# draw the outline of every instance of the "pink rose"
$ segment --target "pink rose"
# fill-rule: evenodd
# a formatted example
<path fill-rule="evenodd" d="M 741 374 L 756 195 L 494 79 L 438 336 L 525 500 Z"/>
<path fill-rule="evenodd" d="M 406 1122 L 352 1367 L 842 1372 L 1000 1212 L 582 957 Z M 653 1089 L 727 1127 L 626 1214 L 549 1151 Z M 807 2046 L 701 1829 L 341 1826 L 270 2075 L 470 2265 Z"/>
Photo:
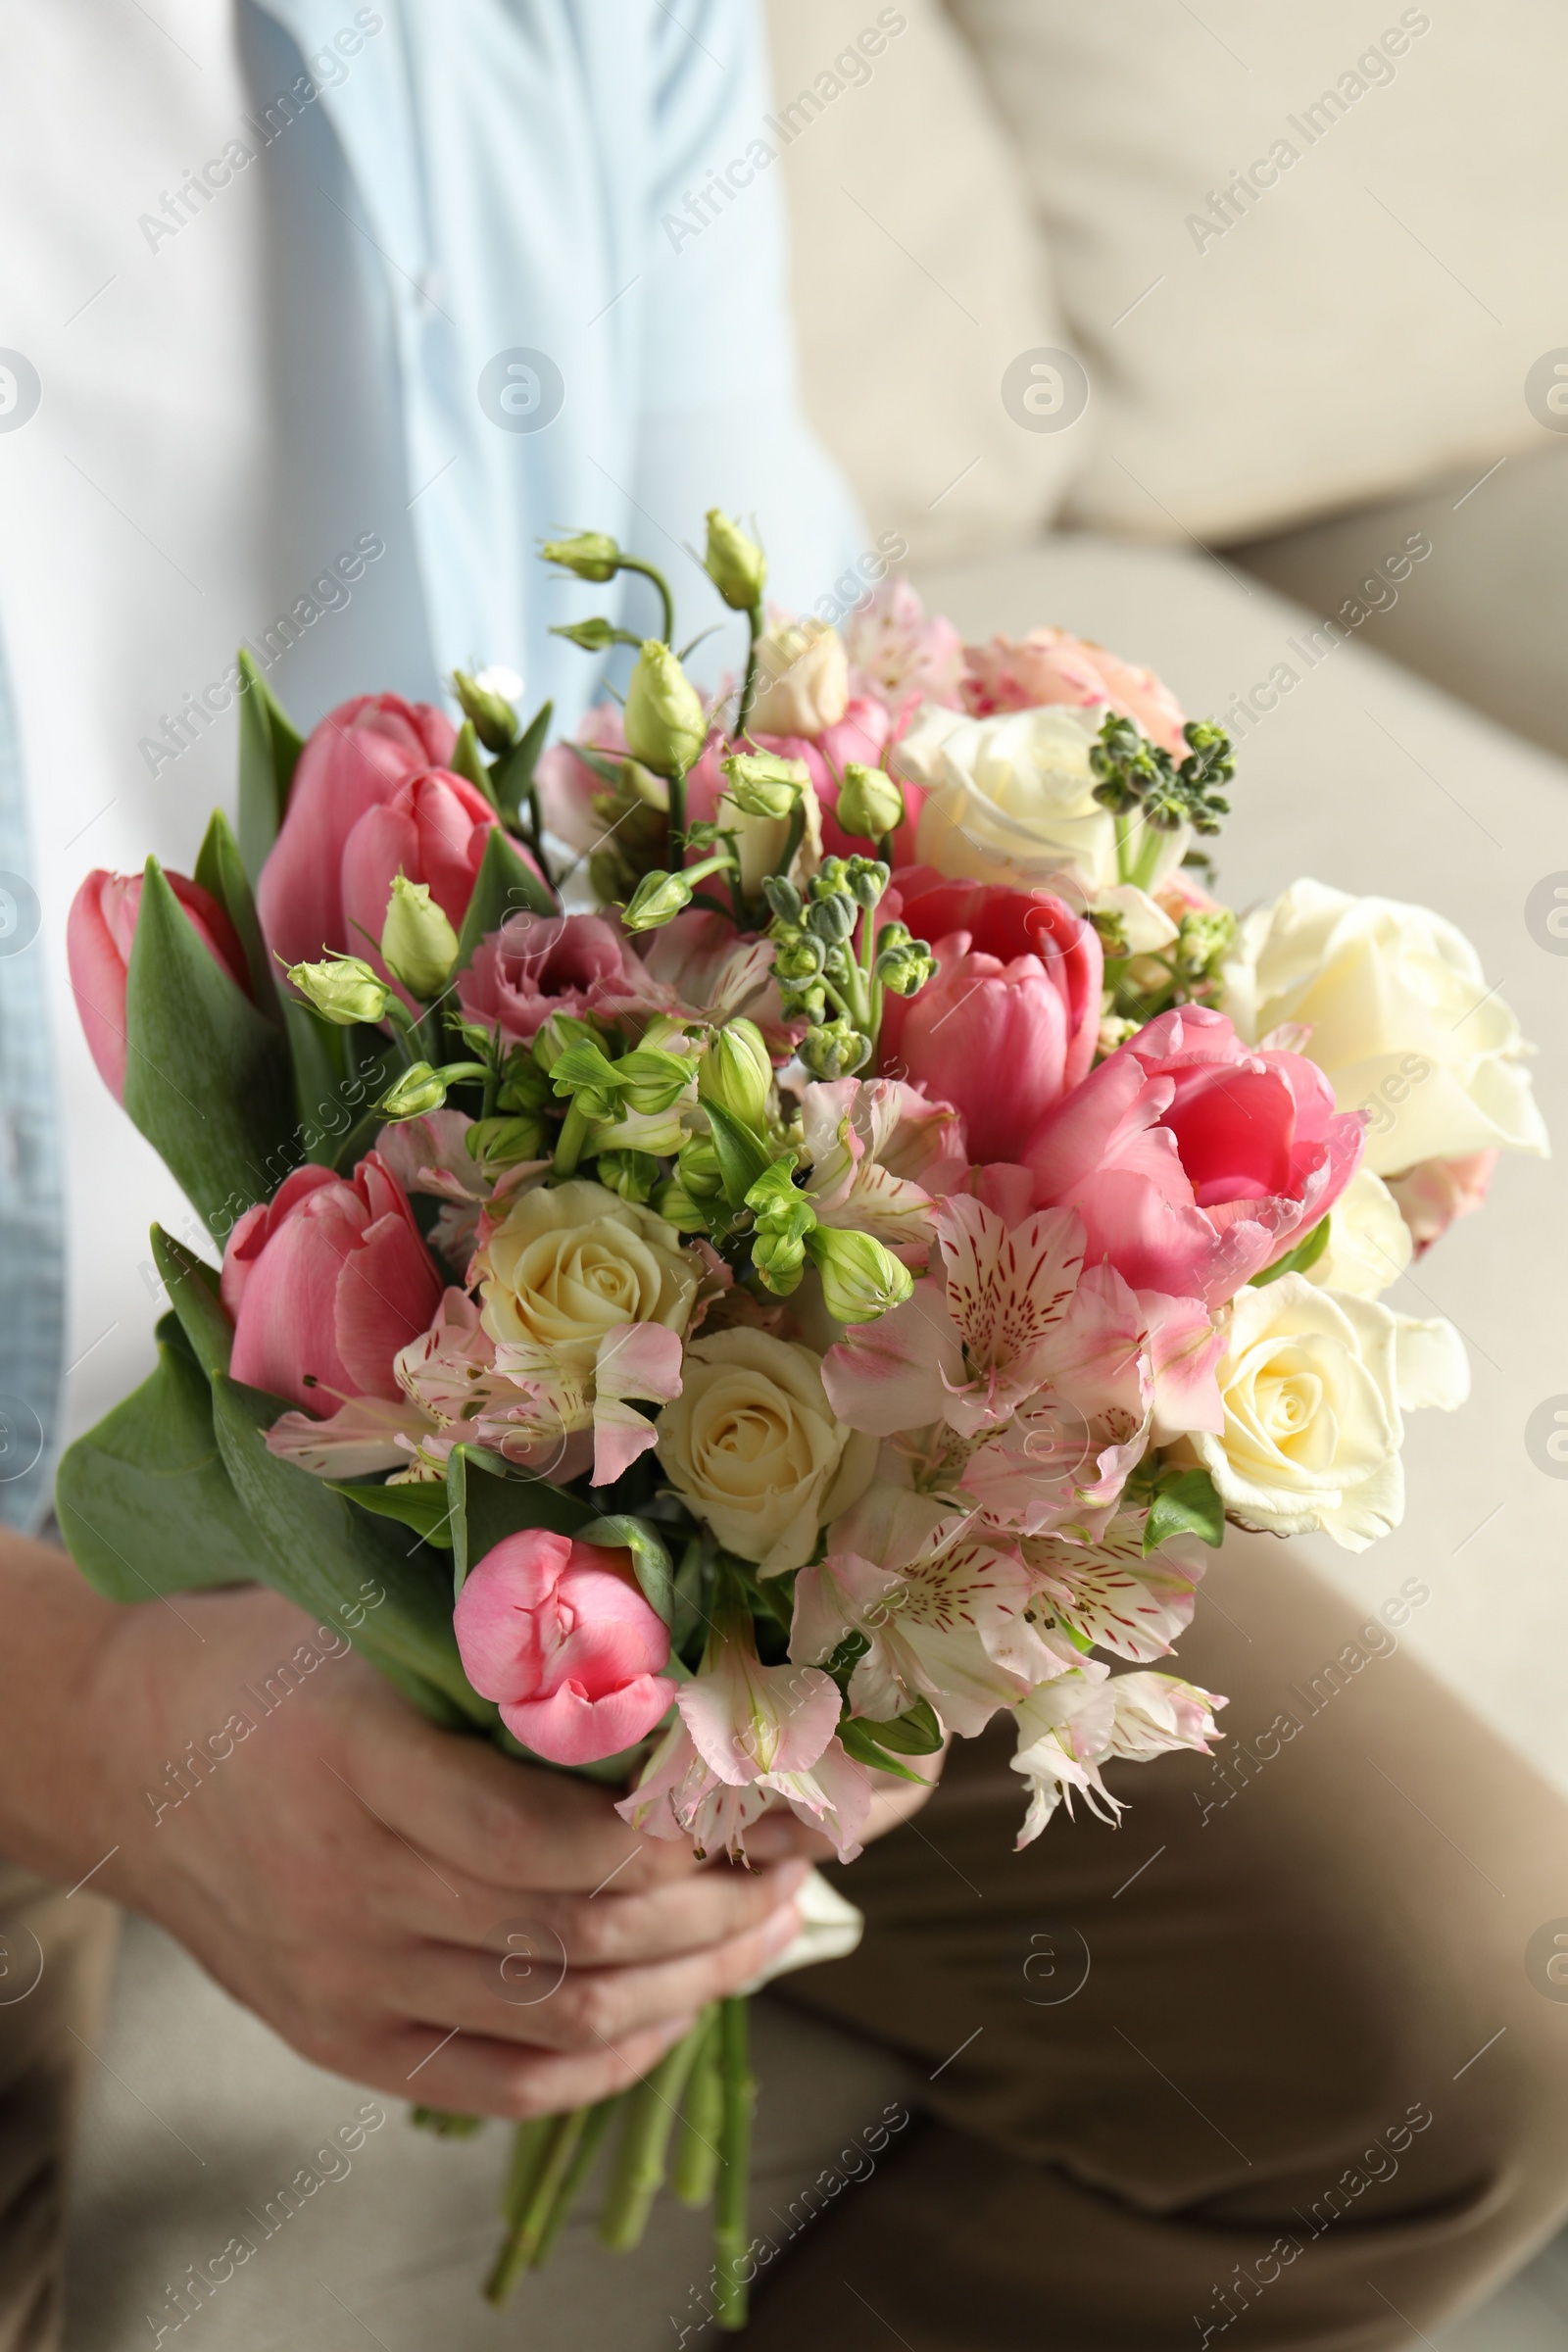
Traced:
<path fill-rule="evenodd" d="M 257 896 L 262 924 L 270 946 L 287 963 L 318 959 L 328 947 L 363 955 L 363 944 L 346 933 L 341 894 L 341 857 L 350 833 L 367 810 L 391 799 L 409 776 L 450 760 L 457 737 L 449 720 L 435 708 L 385 695 L 357 697 L 335 709 L 314 729 L 301 752 L 280 832 L 260 875 Z"/>
<path fill-rule="evenodd" d="M 1219 1012 L 1188 1005 L 1148 1023 L 1049 1112 L 1018 1156 L 1034 1171 L 1036 1205 L 1071 1205 L 1085 1221 L 1087 1262 L 1106 1257 L 1134 1289 L 1220 1303 L 1302 1238 L 1338 1199 L 1362 1156 L 1362 1114 L 1335 1112 L 1333 1089 L 1320 1069 L 1295 1053 L 1250 1050 Z"/>
<path fill-rule="evenodd" d="M 126 1060 L 126 982 L 144 880 L 143 875 L 122 876 L 97 868 L 84 879 L 72 904 L 67 924 L 68 961 L 74 995 L 88 1047 L 101 1077 L 119 1101 L 123 1102 Z M 244 953 L 225 909 L 203 888 L 183 875 L 166 869 L 165 876 L 202 944 L 248 997 L 253 994 Z"/>
<path fill-rule="evenodd" d="M 965 647 L 966 669 L 961 688 L 964 706 L 973 716 L 1058 704 L 1085 707 L 1108 703 L 1113 710 L 1136 720 L 1150 740 L 1180 757 L 1187 748 L 1181 732 L 1185 715 L 1172 694 L 1152 671 L 1127 663 L 1103 648 L 1054 627 L 1040 627 L 1018 640 L 998 636 L 987 646 Z"/>
<path fill-rule="evenodd" d="M 1461 1157 L 1429 1159 L 1385 1180 L 1399 1208 L 1418 1256 L 1443 1236 L 1454 1221 L 1483 1207 L 1500 1152 L 1487 1150 Z"/>
<path fill-rule="evenodd" d="M 395 878 L 401 872 L 411 882 L 428 884 L 432 900 L 460 931 L 491 832 L 499 822 L 492 805 L 472 783 L 449 771 L 432 767 L 405 779 L 391 799 L 365 811 L 348 835 L 341 857 L 341 895 L 345 932 L 341 944 L 388 978 L 378 948 Z"/>
<path fill-rule="evenodd" d="M 477 1693 L 498 1702 L 504 1723 L 517 1740 L 548 1761 L 568 1766 L 600 1761 L 635 1744 L 654 1729 L 676 1695 L 676 1683 L 661 1674 L 669 1657 L 669 1633 L 635 1582 L 629 1551 L 606 1549 L 539 1529 L 527 1529 L 503 1539 L 470 1570 L 454 1606 L 454 1627 L 466 1675 Z"/>
<path fill-rule="evenodd" d="M 1096 931 L 1052 894 L 943 880 L 926 869 L 913 868 L 898 877 L 903 921 L 935 949 L 938 974 L 913 999 L 885 998 L 882 1033 L 883 1066 L 902 1071 L 931 1099 L 950 1102 L 964 1115 L 971 1155 L 978 1162 L 1021 1159 L 1026 1142 L 1054 1103 L 1085 1077 L 1092 1059 L 1100 1018 L 1103 952 Z"/>
<path fill-rule="evenodd" d="M 392 1366 L 396 1352 L 427 1329 L 442 1302 L 443 1279 L 420 1236 L 406 1195 L 384 1160 L 372 1151 L 347 1181 L 323 1166 L 307 1165 L 292 1172 L 270 1203 L 259 1203 L 240 1218 L 227 1240 L 221 1276 L 221 1298 L 236 1327 L 230 1369 L 234 1379 L 325 1414 L 335 1401 L 366 1395 L 397 1402 L 403 1396 Z"/>
<path fill-rule="evenodd" d="M 622 991 L 636 984 L 622 937 L 611 920 L 588 914 L 544 917 L 524 911 L 511 915 L 498 933 L 487 936 L 476 949 L 470 967 L 459 977 L 459 998 L 466 1018 L 486 1027 L 499 1026 L 504 1040 L 529 1044 L 547 1018 L 558 1012 L 581 1018 L 594 1006 L 598 987 Z"/>

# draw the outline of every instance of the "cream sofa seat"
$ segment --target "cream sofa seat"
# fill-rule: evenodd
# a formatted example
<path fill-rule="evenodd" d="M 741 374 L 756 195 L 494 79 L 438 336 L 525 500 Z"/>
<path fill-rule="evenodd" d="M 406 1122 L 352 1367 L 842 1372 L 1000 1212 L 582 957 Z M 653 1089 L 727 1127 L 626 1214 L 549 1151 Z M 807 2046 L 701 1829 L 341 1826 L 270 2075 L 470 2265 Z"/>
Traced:
<path fill-rule="evenodd" d="M 1560 1661 L 1568 1642 L 1568 1579 L 1562 1572 L 1563 1489 L 1526 1456 L 1523 1428 L 1534 1407 L 1565 1387 L 1559 1309 L 1568 1266 L 1561 1162 L 1505 1161 L 1490 1214 L 1462 1223 L 1391 1298 L 1413 1311 L 1447 1313 L 1469 1338 L 1476 1391 L 1460 1419 L 1416 1415 L 1407 1445 L 1411 1509 L 1402 1530 L 1358 1559 L 1315 1544 L 1312 1557 L 1371 1605 L 1415 1574 L 1432 1590 L 1408 1626 L 1408 1641 L 1536 1762 L 1568 1788 L 1568 1720 L 1560 1704 Z M 1243 741 L 1230 828 L 1219 845 L 1222 888 L 1243 904 L 1306 871 L 1346 888 L 1423 900 L 1461 923 L 1532 1036 L 1556 1041 L 1568 969 L 1528 933 L 1524 905 L 1535 882 L 1568 860 L 1563 766 L 1372 652 L 1364 630 L 1324 657 Z M 151 1928 L 131 1926 L 86 2121 L 74 2213 L 70 2352 L 141 2352 L 170 2283 L 221 2248 L 245 2205 L 262 2206 L 365 2095 L 297 2059 Z M 438 2146 L 392 2114 L 342 2180 L 326 2184 L 223 2290 L 204 2328 L 227 2352 L 338 2352 L 371 2332 L 391 2352 L 468 2352 L 517 2342 L 659 2352 L 678 2337 L 706 2264 L 704 2222 L 665 2204 L 641 2253 L 627 2262 L 602 2253 L 586 2218 L 572 2226 L 552 2269 L 503 2320 L 479 2301 L 476 2282 L 491 2243 L 500 2138 Z M 927 594 L 972 635 L 1056 618 L 1157 666 L 1195 712 L 1226 708 L 1268 674 L 1306 626 L 1302 612 L 1215 560 L 1064 537 L 925 579 Z M 787 2203 L 889 2101 L 918 2094 L 896 2063 L 762 2002 L 759 2213 Z M 1536 1067 L 1547 1123 L 1568 1135 L 1568 1065 L 1551 1052 Z"/>

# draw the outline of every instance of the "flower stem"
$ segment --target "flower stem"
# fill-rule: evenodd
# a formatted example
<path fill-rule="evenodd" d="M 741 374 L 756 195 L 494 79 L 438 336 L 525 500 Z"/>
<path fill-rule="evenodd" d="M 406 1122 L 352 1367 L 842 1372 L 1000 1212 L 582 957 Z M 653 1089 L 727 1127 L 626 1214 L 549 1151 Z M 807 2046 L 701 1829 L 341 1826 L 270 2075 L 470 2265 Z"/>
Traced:
<path fill-rule="evenodd" d="M 676 2199 L 694 2209 L 706 2206 L 712 2198 L 719 2158 L 719 2140 L 722 2128 L 723 2096 L 717 2013 L 710 2010 L 706 2027 L 693 2066 L 671 2171 L 671 2186 Z"/>
<path fill-rule="evenodd" d="M 714 2316 L 721 2330 L 738 2332 L 747 2323 L 748 2289 L 742 2267 L 748 2248 L 747 2220 L 751 2128 L 756 2085 L 750 2067 L 748 2003 L 745 1996 L 729 1996 L 719 2004 L 720 2062 L 723 2092 L 720 2157 L 714 2229 Z"/>
<path fill-rule="evenodd" d="M 705 2015 L 661 2060 L 637 2087 L 625 2096 L 626 2122 L 600 2223 L 600 2235 L 606 2246 L 627 2251 L 641 2242 L 655 2197 L 663 2182 L 668 2142 L 684 2090 L 707 2022 Z"/>
<path fill-rule="evenodd" d="M 588 1133 L 589 1122 L 574 1097 L 568 1108 L 561 1130 L 553 1161 L 553 1174 L 564 1179 L 574 1173 Z"/>
<path fill-rule="evenodd" d="M 637 573 L 650 579 L 656 587 L 661 598 L 662 614 L 662 640 L 667 646 L 674 648 L 674 607 L 670 591 L 662 572 L 644 560 L 622 554 L 619 559 L 618 568 Z"/>
<path fill-rule="evenodd" d="M 590 2109 L 582 2108 L 549 2120 L 541 2158 L 530 2172 L 520 2161 L 523 2154 L 520 2131 L 514 2181 L 509 2181 L 509 2230 L 484 2289 L 485 2298 L 496 2308 L 504 2308 L 520 2277 L 533 2261 L 561 2186 L 571 2166 Z"/>
<path fill-rule="evenodd" d="M 553 2252 L 615 2113 L 623 2102 L 623 2094 L 615 2093 L 588 2110 L 573 2155 L 556 2192 L 540 2231 L 529 2267 L 541 2270 Z"/>
<path fill-rule="evenodd" d="M 740 741 L 746 734 L 756 694 L 758 679 L 757 648 L 763 629 L 763 612 L 760 599 L 748 612 L 749 637 L 747 661 L 743 685 L 732 741 Z"/>
<path fill-rule="evenodd" d="M 686 770 L 668 777 L 667 854 L 671 870 L 677 870 L 684 865 L 686 851 Z"/>

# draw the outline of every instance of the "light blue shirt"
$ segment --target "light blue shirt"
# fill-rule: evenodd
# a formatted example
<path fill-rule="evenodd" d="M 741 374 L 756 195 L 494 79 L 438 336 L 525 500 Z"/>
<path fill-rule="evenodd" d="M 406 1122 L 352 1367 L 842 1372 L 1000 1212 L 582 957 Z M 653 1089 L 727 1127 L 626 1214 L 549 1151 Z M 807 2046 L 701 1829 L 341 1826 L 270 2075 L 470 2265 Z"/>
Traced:
<path fill-rule="evenodd" d="M 524 676 L 529 707 L 550 695 L 568 727 L 597 687 L 593 664 L 550 626 L 608 607 L 628 628 L 654 628 L 658 608 L 645 581 L 600 590 L 549 574 L 536 561 L 539 538 L 577 528 L 603 529 L 667 571 L 684 634 L 724 621 L 702 660 L 710 676 L 735 656 L 735 623 L 710 592 L 695 556 L 710 504 L 755 518 L 770 559 L 769 594 L 796 611 L 817 604 L 865 543 L 850 498 L 798 413 L 787 312 L 781 173 L 762 125 L 769 102 L 754 0 L 383 0 L 357 10 L 346 0 L 241 0 L 238 30 L 254 108 L 239 135 L 269 178 L 274 268 L 255 299 L 266 308 L 282 463 L 272 505 L 279 577 L 299 577 L 301 596 L 333 551 L 369 532 L 385 545 L 362 592 L 328 628 L 307 628 L 276 663 L 275 688 L 303 725 L 352 692 L 388 689 L 436 701 L 450 668 L 501 662 Z M 18 1527 L 38 1523 L 52 1485 L 63 1348 L 63 1216 L 46 1025 L 41 959 L 6 921 L 5 875 L 28 873 L 26 794 L 0 647 L 0 1513 Z"/>

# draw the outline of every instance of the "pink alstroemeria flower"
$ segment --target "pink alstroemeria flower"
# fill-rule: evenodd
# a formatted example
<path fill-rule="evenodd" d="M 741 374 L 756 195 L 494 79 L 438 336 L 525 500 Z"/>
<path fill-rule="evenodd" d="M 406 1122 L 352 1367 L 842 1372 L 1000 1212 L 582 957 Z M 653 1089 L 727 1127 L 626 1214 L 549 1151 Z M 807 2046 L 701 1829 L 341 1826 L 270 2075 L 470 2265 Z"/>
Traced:
<path fill-rule="evenodd" d="M 669 1659 L 669 1632 L 638 1587 L 630 1555 L 531 1527 L 505 1538 L 473 1566 L 458 1596 L 452 1620 L 466 1675 L 476 1692 L 499 1703 L 502 1720 L 517 1740 L 552 1763 L 577 1765 L 598 1761 L 635 1745 L 663 1716 L 676 1692 L 676 1683 L 662 1672 Z"/>

